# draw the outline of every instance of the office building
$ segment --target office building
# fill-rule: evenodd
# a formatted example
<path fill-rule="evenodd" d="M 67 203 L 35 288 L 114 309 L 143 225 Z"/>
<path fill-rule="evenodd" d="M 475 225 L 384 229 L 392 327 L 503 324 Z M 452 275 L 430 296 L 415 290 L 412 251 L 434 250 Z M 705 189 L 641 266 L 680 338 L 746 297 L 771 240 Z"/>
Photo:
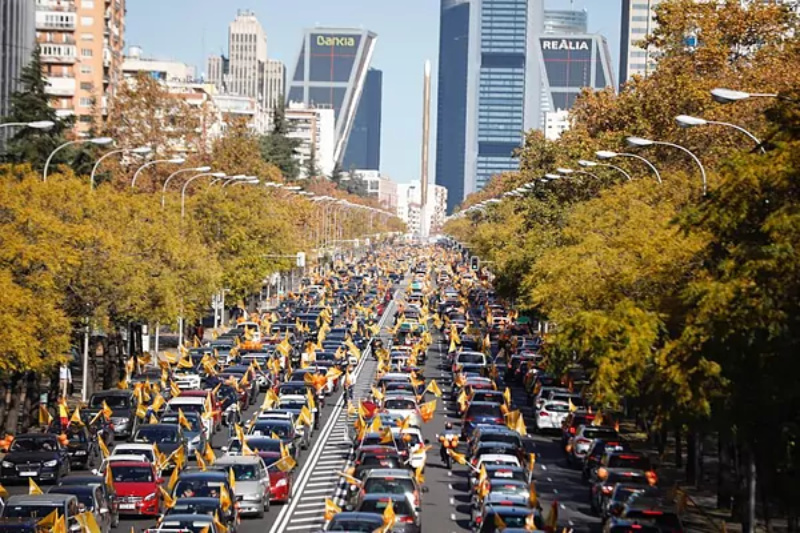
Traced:
<path fill-rule="evenodd" d="M 334 110 L 329 108 L 311 108 L 300 102 L 289 102 L 285 112 L 285 117 L 289 137 L 299 139 L 300 144 L 296 151 L 295 157 L 300 168 L 300 179 L 309 177 L 307 171 L 309 164 L 309 159 L 314 155 L 316 159 L 316 167 L 320 176 L 330 176 L 333 170 L 335 162 L 334 156 L 335 144 L 335 121 Z"/>
<path fill-rule="evenodd" d="M 253 12 L 246 10 L 239 10 L 236 19 L 230 23 L 228 35 L 229 57 L 228 73 L 229 77 L 227 92 L 234 95 L 245 96 L 258 99 L 260 103 L 264 103 L 266 96 L 267 37 L 263 28 Z"/>
<path fill-rule="evenodd" d="M 107 113 L 109 102 L 114 96 L 121 78 L 124 44 L 124 30 L 125 0 L 36 0 L 36 31 L 45 75 L 49 84 L 46 90 L 58 115 L 62 117 L 74 117 L 76 132 L 87 132 L 97 120 L 101 120 Z"/>
<path fill-rule="evenodd" d="M 347 148 L 343 157 L 342 168 L 348 170 L 352 168 L 363 169 L 379 170 L 380 166 L 382 103 L 382 71 L 370 68 L 367 75 L 362 94 L 347 144 Z"/>
<path fill-rule="evenodd" d="M 213 85 L 221 92 L 226 92 L 227 88 L 227 83 L 229 78 L 230 64 L 229 59 L 223 55 L 213 55 L 208 57 L 206 67 L 207 71 L 205 77 L 205 81 Z"/>
<path fill-rule="evenodd" d="M 128 78 L 133 77 L 139 73 L 144 72 L 154 79 L 164 82 L 192 82 L 196 78 L 194 66 L 189 65 L 178 61 L 166 60 L 144 57 L 142 48 L 135 46 L 130 46 L 128 55 L 124 57 L 121 69 L 123 78 Z"/>
<path fill-rule="evenodd" d="M 279 105 L 284 105 L 284 100 L 286 92 L 286 67 L 284 63 L 278 60 L 268 58 L 266 66 L 266 91 L 264 101 L 264 107 L 269 110 L 273 110 Z"/>
<path fill-rule="evenodd" d="M 447 211 L 447 197 L 449 192 L 445 187 L 438 185 L 433 185 L 428 188 L 428 199 L 425 213 L 422 212 L 421 200 L 422 196 L 422 188 L 419 180 L 414 180 L 409 183 L 397 184 L 397 202 L 396 215 L 407 224 L 407 232 L 416 235 L 434 235 L 441 231 Z"/>
<path fill-rule="evenodd" d="M 0 117 L 8 116 L 11 95 L 19 89 L 19 79 L 22 69 L 29 61 L 36 43 L 34 3 L 30 0 L 4 0 L 0 5 Z"/>
<path fill-rule="evenodd" d="M 368 196 L 377 200 L 382 208 L 395 211 L 397 205 L 398 185 L 387 176 L 381 174 L 378 170 L 368 169 L 354 169 L 352 172 L 356 177 L 364 182 L 366 186 Z"/>
<path fill-rule="evenodd" d="M 559 110 L 555 111 L 545 111 L 544 116 L 544 127 L 543 129 L 546 139 L 551 140 L 557 140 L 563 132 L 569 129 L 570 125 L 568 110 Z"/>
<path fill-rule="evenodd" d="M 546 113 L 569 109 L 582 87 L 602 88 L 614 85 L 607 47 L 602 36 L 586 34 L 586 11 L 544 11 L 543 2 L 536 0 L 441 0 L 437 113 L 436 170 L 435 182 L 448 189 L 448 210 L 452 211 L 467 195 L 481 189 L 497 174 L 518 169 L 518 161 L 513 154 L 523 141 L 524 132 L 531 129 L 544 129 Z"/>
<path fill-rule="evenodd" d="M 342 163 L 364 88 L 377 37 L 374 33 L 362 29 L 340 28 L 313 28 L 305 31 L 298 56 L 289 85 L 287 102 L 299 102 L 310 108 L 327 108 L 333 110 L 335 122 L 335 137 L 334 162 Z"/>

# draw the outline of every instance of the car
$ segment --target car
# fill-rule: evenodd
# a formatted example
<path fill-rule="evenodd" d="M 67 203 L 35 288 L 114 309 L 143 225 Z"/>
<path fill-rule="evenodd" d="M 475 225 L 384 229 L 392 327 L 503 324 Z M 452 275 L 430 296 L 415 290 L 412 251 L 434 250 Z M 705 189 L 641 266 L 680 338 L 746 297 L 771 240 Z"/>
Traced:
<path fill-rule="evenodd" d="M 79 511 L 92 513 L 102 533 L 108 533 L 112 526 L 113 519 L 111 510 L 107 505 L 105 497 L 101 488 L 97 485 L 79 486 L 74 485 L 70 486 L 54 486 L 49 489 L 47 494 L 62 494 L 73 495 L 77 498 L 78 502 Z"/>
<path fill-rule="evenodd" d="M 68 494 L 42 494 L 40 495 L 16 495 L 10 496 L 2 509 L 2 518 L 12 518 L 16 519 L 35 518 L 40 520 L 55 511 L 60 515 L 65 517 L 68 533 L 78 533 L 82 532 L 77 516 L 80 512 L 78 499 L 74 495 Z"/>
<path fill-rule="evenodd" d="M 464 350 L 455 355 L 451 369 L 453 373 L 457 372 L 460 366 L 467 364 L 485 366 L 487 365 L 487 357 L 483 352 L 469 351 Z"/>
<path fill-rule="evenodd" d="M 221 533 L 214 522 L 214 517 L 204 514 L 171 514 L 165 517 L 157 526 L 159 527 L 145 530 L 148 533 L 188 533 Z"/>
<path fill-rule="evenodd" d="M 0 518 L 0 533 L 48 533 L 52 530 L 50 527 L 39 523 L 41 519 L 39 518 Z"/>
<path fill-rule="evenodd" d="M 61 479 L 60 486 L 93 486 L 99 488 L 106 506 L 110 511 L 112 527 L 117 527 L 119 523 L 119 516 L 118 505 L 114 496 L 113 487 L 108 486 L 104 477 L 102 476 L 83 474 L 72 474 Z"/>
<path fill-rule="evenodd" d="M 148 424 L 139 426 L 131 442 L 138 443 L 153 444 L 158 446 L 159 450 L 167 456 L 173 453 L 179 448 L 183 447 L 185 453 L 187 448 L 182 426 L 171 424 Z"/>
<path fill-rule="evenodd" d="M 163 481 L 158 475 L 153 464 L 145 461 L 122 461 L 110 463 L 108 467 L 111 472 L 110 476 L 113 481 L 116 501 L 121 515 L 136 515 L 157 516 L 161 514 L 162 498 L 159 486 Z"/>
<path fill-rule="evenodd" d="M 400 469 L 404 467 L 404 462 L 398 450 L 393 446 L 361 446 L 357 451 L 354 461 L 354 478 L 361 479 L 371 470 L 381 468 L 396 468 Z"/>
<path fill-rule="evenodd" d="M 621 470 L 606 472 L 602 475 L 591 480 L 590 493 L 590 507 L 593 512 L 597 514 L 602 514 L 603 510 L 608 508 L 608 503 L 615 486 L 619 483 L 647 488 L 650 484 L 644 473 L 639 471 L 632 471 Z"/>
<path fill-rule="evenodd" d="M 638 495 L 634 498 L 630 498 L 618 517 L 612 517 L 606 522 L 604 531 L 638 531 L 665 533 L 663 532 L 680 533 L 686 531 L 678 515 L 675 511 L 673 503 L 654 497 Z"/>
<path fill-rule="evenodd" d="M 518 509 L 528 508 L 526 518 L 533 514 L 535 524 L 537 524 L 537 529 L 541 528 L 543 524 L 540 513 L 540 509 L 530 507 L 529 487 L 525 486 L 522 490 L 516 490 L 519 488 L 514 486 L 514 490 L 500 491 L 493 491 L 488 494 L 473 512 L 473 527 L 477 528 L 481 528 L 486 517 L 492 513 L 493 508 L 496 515 L 498 508 L 514 507 Z M 511 515 L 518 519 L 518 515 L 516 512 Z M 524 523 L 516 525 L 522 526 L 526 523 Z M 506 524 L 511 527 L 513 524 Z"/>
<path fill-rule="evenodd" d="M 359 533 L 372 533 L 382 527 L 383 523 L 382 516 L 376 513 L 370 512 L 350 512 L 344 511 L 335 515 L 325 526 L 324 531 L 329 531 Z"/>
<path fill-rule="evenodd" d="M 233 471 L 236 483 L 236 499 L 239 506 L 240 515 L 254 515 L 261 519 L 270 507 L 270 479 L 262 459 L 258 456 L 225 456 L 220 458 L 215 462 L 214 467 L 220 469 Z"/>
<path fill-rule="evenodd" d="M 496 425 L 500 426 L 504 425 L 504 414 L 500 405 L 488 402 L 472 402 L 464 413 L 462 424 L 462 438 L 465 439 L 478 424 Z"/>
<path fill-rule="evenodd" d="M 286 410 L 294 414 L 299 417 L 303 407 L 308 408 L 311 414 L 312 422 L 312 428 L 317 429 L 319 425 L 318 407 L 309 408 L 308 403 L 308 399 L 306 395 L 280 395 L 277 409 Z"/>
<path fill-rule="evenodd" d="M 524 446 L 523 440 L 517 432 L 504 426 L 479 424 L 467 439 L 468 452 L 470 455 L 474 454 L 477 444 L 483 442 L 493 442 L 508 443 L 512 444 L 516 447 L 522 449 Z"/>
<path fill-rule="evenodd" d="M 190 458 L 194 456 L 195 451 L 202 453 L 205 449 L 207 441 L 207 427 L 199 413 L 191 412 L 184 415 L 190 427 L 188 430 L 184 425 L 181 429 L 187 446 L 187 451 Z M 165 413 L 160 420 L 160 424 L 167 424 L 178 425 L 179 413 Z"/>
<path fill-rule="evenodd" d="M 410 425 L 420 426 L 422 422 L 417 403 L 416 397 L 412 395 L 402 395 L 398 396 L 390 396 L 385 398 L 381 405 L 382 410 L 388 413 L 404 418 L 408 417 Z"/>
<path fill-rule="evenodd" d="M 205 410 L 206 399 L 207 393 L 201 396 L 180 396 L 169 400 L 163 412 L 162 417 L 168 414 L 178 414 L 180 410 L 186 415 L 191 412 L 196 414 L 201 417 Z M 218 425 L 212 416 L 211 418 L 201 418 L 206 428 L 206 436 L 212 435 Z"/>
<path fill-rule="evenodd" d="M 270 489 L 270 500 L 275 502 L 284 503 L 289 503 L 292 497 L 293 475 L 291 471 L 285 471 L 276 467 L 275 464 L 283 458 L 281 452 L 267 451 L 259 451 L 258 454 L 264 463 L 269 475 Z"/>
<path fill-rule="evenodd" d="M 299 429 L 288 420 L 274 419 L 267 419 L 263 420 L 256 420 L 249 432 L 249 435 L 261 437 L 269 437 L 274 433 L 288 446 L 293 454 L 298 453 L 294 450 L 303 449 L 307 449 L 310 443 L 310 430 L 307 426 L 303 426 Z"/>
<path fill-rule="evenodd" d="M 88 406 L 84 414 L 90 418 L 102 410 L 105 404 L 112 412 L 110 419 L 115 437 L 127 438 L 134 434 L 138 424 L 136 414 L 136 398 L 132 390 L 114 389 L 96 392 L 91 395 L 89 399 Z"/>
<path fill-rule="evenodd" d="M 168 509 L 165 518 L 176 515 L 187 514 L 194 514 L 214 516 L 215 512 L 219 517 L 220 521 L 228 528 L 228 532 L 237 530 L 237 514 L 234 506 L 226 510 L 222 508 L 219 498 L 199 497 L 193 498 L 177 498 L 173 506 Z"/>
<path fill-rule="evenodd" d="M 478 471 L 482 465 L 490 466 L 488 465 L 495 465 L 517 467 L 521 467 L 521 463 L 516 455 L 504 454 L 485 454 L 480 456 L 474 466 Z M 472 476 L 474 473 L 470 472 Z"/>
<path fill-rule="evenodd" d="M 405 493 L 398 494 L 390 493 L 372 493 L 364 496 L 359 503 L 356 511 L 362 513 L 375 513 L 381 516 L 391 501 L 396 518 L 395 524 L 391 531 L 398 533 L 421 533 L 422 529 L 421 514 L 420 510 L 416 508 L 410 496 Z"/>
<path fill-rule="evenodd" d="M 124 456 L 139 456 L 150 462 L 155 463 L 155 448 L 153 444 L 147 443 L 122 443 L 116 445 L 111 452 L 111 457 Z"/>
<path fill-rule="evenodd" d="M 7 453 L 0 463 L 0 476 L 4 482 L 10 482 L 26 480 L 31 478 L 40 481 L 52 481 L 57 484 L 62 477 L 70 473 L 70 460 L 67 448 L 63 446 L 55 435 L 39 433 L 20 434 L 14 439 Z"/>
<path fill-rule="evenodd" d="M 612 427 L 588 425 L 583 425 L 578 428 L 575 435 L 570 439 L 565 450 L 567 454 L 567 462 L 571 465 L 581 464 L 589 450 L 594 439 L 599 439 L 615 441 L 619 440 L 619 435 L 616 429 Z"/>
<path fill-rule="evenodd" d="M 87 469 L 91 461 L 97 458 L 99 454 L 99 448 L 96 439 L 92 438 L 85 425 L 72 424 L 63 433 L 68 437 L 67 448 L 71 469 Z"/>
<path fill-rule="evenodd" d="M 584 410 L 577 410 L 569 413 L 564 419 L 562 423 L 562 427 L 561 444 L 562 448 L 566 446 L 569 441 L 576 433 L 578 428 L 582 425 L 591 425 L 596 416 L 595 414 Z"/>
<path fill-rule="evenodd" d="M 413 472 L 406 469 L 372 469 L 364 476 L 360 488 L 356 486 L 354 490 L 350 490 L 346 507 L 351 510 L 357 508 L 366 495 L 375 493 L 380 494 L 386 493 L 399 494 L 406 494 L 417 509 L 421 508 L 422 487 L 417 482 Z"/>
<path fill-rule="evenodd" d="M 506 526 L 502 531 L 507 532 L 515 528 L 526 529 L 526 524 L 532 517 L 537 530 L 544 530 L 544 524 L 539 514 L 532 509 L 526 506 L 509 504 L 496 503 L 491 505 L 485 505 L 480 513 L 476 518 L 474 531 L 481 533 L 494 533 L 502 530 L 496 526 L 496 521 L 495 517 L 498 516 Z"/>
<path fill-rule="evenodd" d="M 528 481 L 512 480 L 506 480 L 494 478 L 488 478 L 488 494 L 493 496 L 493 498 L 484 498 L 482 502 L 478 492 L 478 488 L 476 485 L 472 499 L 473 507 L 477 510 L 473 516 L 479 516 L 481 506 L 506 497 L 509 501 L 522 502 L 520 505 L 528 505 L 530 496 L 530 484 Z"/>
<path fill-rule="evenodd" d="M 588 480 L 593 475 L 595 470 L 599 465 L 602 458 L 606 451 L 629 451 L 629 446 L 625 441 L 619 440 L 606 440 L 597 438 L 593 440 L 588 451 L 584 457 L 582 468 L 582 476 L 583 480 Z"/>
<path fill-rule="evenodd" d="M 549 430 L 561 430 L 563 421 L 569 412 L 569 405 L 567 402 L 553 401 L 545 401 L 540 408 L 535 410 L 534 423 L 535 427 L 540 431 Z"/>
<path fill-rule="evenodd" d="M 645 497 L 657 494 L 659 489 L 640 484 L 617 483 L 606 501 L 606 505 L 600 510 L 601 517 L 605 521 L 612 517 L 619 517 L 622 513 L 629 500 L 632 496 L 640 497 L 641 496 Z"/>
<path fill-rule="evenodd" d="M 207 497 L 219 499 L 221 492 L 220 488 L 224 486 L 233 499 L 235 495 L 234 491 L 229 482 L 228 473 L 225 471 L 210 469 L 206 471 L 199 470 L 183 471 L 180 475 L 176 484 L 173 490 L 173 497 L 180 498 Z"/>
<path fill-rule="evenodd" d="M 208 390 L 185 390 L 180 393 L 179 398 L 201 398 L 205 401 L 210 401 L 212 409 L 212 424 L 210 424 L 213 430 L 217 430 L 221 427 L 222 421 L 222 416 L 223 408 L 218 398 Z M 207 433 L 206 438 L 210 439 L 211 434 Z M 184 411 L 185 415 L 188 412 Z"/>

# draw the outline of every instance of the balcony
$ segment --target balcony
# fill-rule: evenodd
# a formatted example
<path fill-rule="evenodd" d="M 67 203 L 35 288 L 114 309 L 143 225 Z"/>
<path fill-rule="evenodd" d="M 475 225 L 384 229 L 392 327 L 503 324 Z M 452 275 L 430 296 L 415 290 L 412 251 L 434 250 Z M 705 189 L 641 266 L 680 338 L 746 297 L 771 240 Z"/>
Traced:
<path fill-rule="evenodd" d="M 36 0 L 36 11 L 45 11 L 68 12 L 76 12 L 77 9 L 74 3 L 68 0 Z"/>
<path fill-rule="evenodd" d="M 77 53 L 75 45 L 63 45 L 44 43 L 41 46 L 41 61 L 45 64 L 74 64 L 77 60 Z"/>
<path fill-rule="evenodd" d="M 45 89 L 46 94 L 54 96 L 74 96 L 76 89 L 76 81 L 74 78 L 66 77 L 47 77 L 46 80 L 48 85 Z"/>

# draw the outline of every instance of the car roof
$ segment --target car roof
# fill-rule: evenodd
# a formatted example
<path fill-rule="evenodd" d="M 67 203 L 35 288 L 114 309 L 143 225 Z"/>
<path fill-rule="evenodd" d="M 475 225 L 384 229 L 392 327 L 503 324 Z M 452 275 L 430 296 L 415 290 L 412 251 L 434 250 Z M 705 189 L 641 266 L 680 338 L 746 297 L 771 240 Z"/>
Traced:
<path fill-rule="evenodd" d="M 205 393 L 202 397 L 198 396 L 180 396 L 172 398 L 168 401 L 168 405 L 177 404 L 202 404 L 205 400 L 206 396 Z"/>
<path fill-rule="evenodd" d="M 261 463 L 261 459 L 257 456 L 242 456 L 224 456 L 219 458 L 215 461 L 215 465 L 236 464 L 249 464 L 251 463 L 256 464 Z"/>
<path fill-rule="evenodd" d="M 119 467 L 152 467 L 152 463 L 148 461 L 121 460 L 122 461 L 114 461 L 112 466 Z"/>
<path fill-rule="evenodd" d="M 201 514 L 193 514 L 184 513 L 180 514 L 172 514 L 164 517 L 162 524 L 166 522 L 173 521 L 205 521 L 212 522 L 213 518 L 211 515 Z"/>
<path fill-rule="evenodd" d="M 75 498 L 75 496 L 71 494 L 42 494 L 40 495 L 13 495 L 8 498 L 7 505 L 18 504 L 28 504 L 33 505 L 42 503 L 59 504 L 63 504 Z"/>
<path fill-rule="evenodd" d="M 403 478 L 409 478 L 413 479 L 413 474 L 411 471 L 403 469 L 372 469 L 365 475 L 364 482 L 368 478 L 384 478 L 388 477 Z"/>
<path fill-rule="evenodd" d="M 334 521 L 339 520 L 355 520 L 371 522 L 378 524 L 381 524 L 383 520 L 381 515 L 374 513 L 348 511 L 343 511 L 335 515 L 333 519 Z"/>

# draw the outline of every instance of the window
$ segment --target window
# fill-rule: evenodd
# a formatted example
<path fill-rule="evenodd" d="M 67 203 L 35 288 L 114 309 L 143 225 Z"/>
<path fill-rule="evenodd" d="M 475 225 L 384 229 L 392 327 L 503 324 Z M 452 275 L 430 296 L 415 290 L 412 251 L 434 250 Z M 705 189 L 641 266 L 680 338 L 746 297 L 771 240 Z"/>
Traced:
<path fill-rule="evenodd" d="M 90 74 L 94 71 L 91 65 L 82 65 L 81 64 L 80 69 L 81 74 Z"/>
<path fill-rule="evenodd" d="M 79 105 L 82 107 L 91 107 L 92 105 L 92 98 L 90 97 L 81 97 L 79 101 Z"/>
<path fill-rule="evenodd" d="M 83 48 L 81 51 L 81 56 L 84 57 L 91 57 L 93 56 L 93 52 L 92 49 L 87 48 Z"/>
<path fill-rule="evenodd" d="M 646 22 L 651 18 L 648 16 L 632 16 L 631 19 L 632 21 L 637 22 Z"/>
<path fill-rule="evenodd" d="M 82 0 L 81 3 L 81 7 L 85 9 L 92 9 L 95 7 L 94 0 Z"/>
<path fill-rule="evenodd" d="M 647 28 L 632 28 L 631 31 L 632 34 L 647 34 Z"/>
<path fill-rule="evenodd" d="M 93 89 L 93 85 L 92 82 L 81 82 L 80 85 L 81 90 L 90 91 Z"/>
<path fill-rule="evenodd" d="M 90 33 L 85 33 L 81 34 L 81 40 L 84 41 L 93 41 L 94 39 L 94 34 Z"/>
<path fill-rule="evenodd" d="M 84 16 L 86 17 L 81 17 L 81 26 L 85 27 L 89 27 L 94 25 L 94 18 L 92 17 L 88 17 Z"/>
<path fill-rule="evenodd" d="M 83 123 L 92 123 L 93 121 L 93 117 L 90 115 L 81 115 L 79 118 L 80 122 Z"/>

